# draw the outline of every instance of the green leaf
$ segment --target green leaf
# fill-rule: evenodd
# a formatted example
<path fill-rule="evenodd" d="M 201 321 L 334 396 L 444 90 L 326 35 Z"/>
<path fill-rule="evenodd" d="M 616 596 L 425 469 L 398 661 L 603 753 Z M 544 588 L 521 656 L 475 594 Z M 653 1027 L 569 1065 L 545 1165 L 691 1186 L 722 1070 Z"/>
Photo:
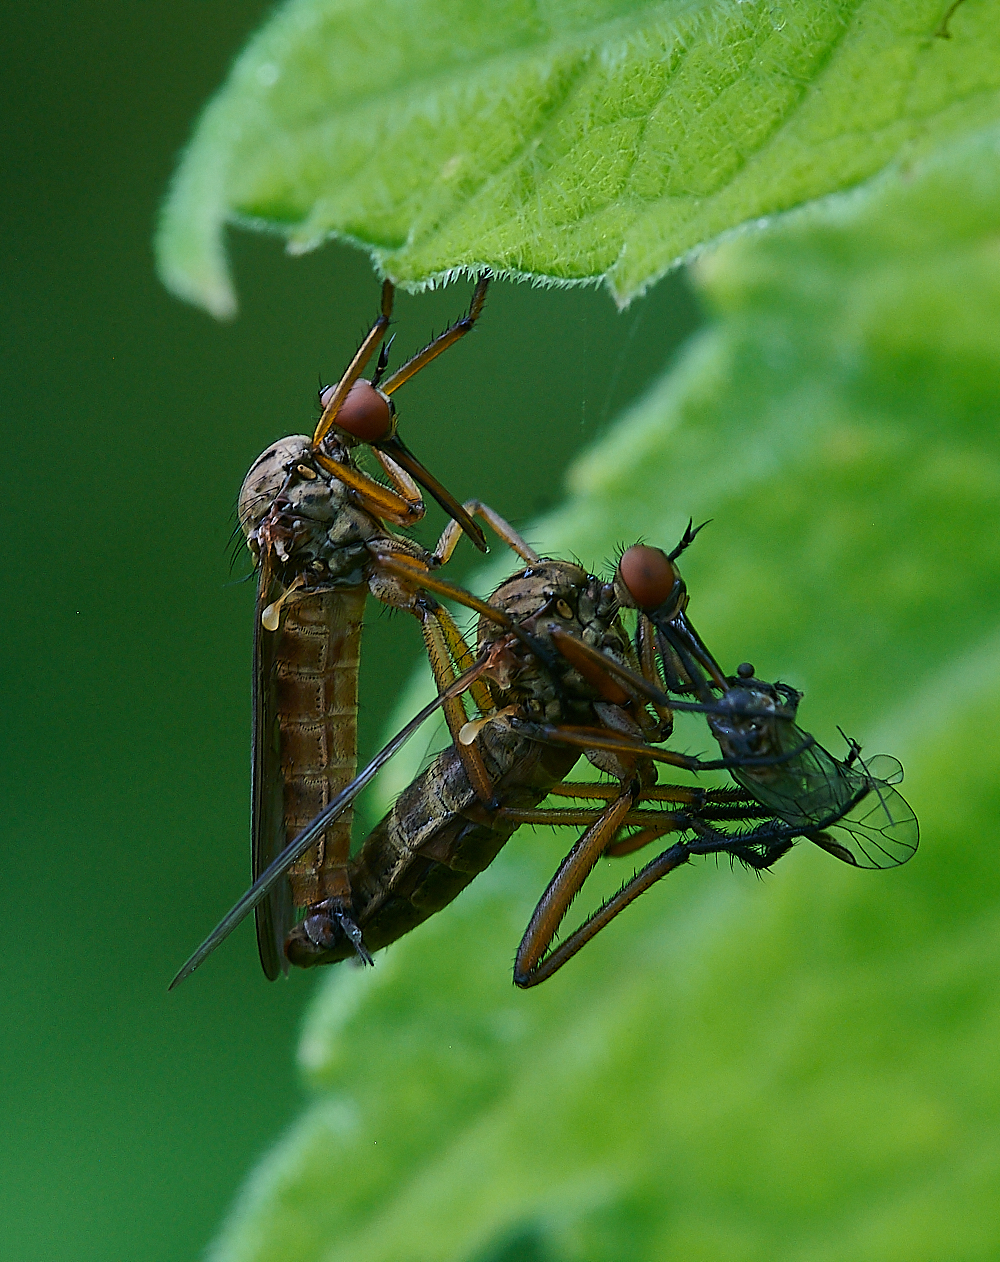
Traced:
<path fill-rule="evenodd" d="M 740 225 L 857 184 L 894 162 L 912 158 L 947 136 L 996 117 L 1000 100 L 1000 28 L 989 0 L 968 0 L 950 16 L 950 39 L 938 38 L 945 0 L 505 0 L 289 0 L 251 41 L 203 116 L 175 178 L 157 239 L 161 276 L 173 291 L 223 316 L 236 310 L 222 236 L 229 222 L 276 230 L 297 253 L 337 236 L 366 247 L 379 269 L 412 289 L 485 264 L 499 271 L 568 284 L 602 277 L 622 304 L 702 244 Z"/>
<path fill-rule="evenodd" d="M 529 1258 L 581 1262 L 835 1262 L 912 1262 L 996 1257 L 995 1209 L 1000 1189 L 1000 1089 L 995 1068 L 1000 1026 L 1000 743 L 994 737 L 1000 680 L 1000 127 L 855 196 L 845 196 L 728 243 L 700 266 L 703 297 L 715 318 L 658 386 L 574 470 L 567 506 L 531 529 L 552 551 L 599 563 L 623 539 L 671 544 L 689 515 L 714 519 L 683 559 L 696 624 L 726 664 L 752 657 L 761 673 L 805 688 L 802 722 L 833 747 L 837 724 L 907 763 L 907 793 L 923 822 L 922 850 L 906 868 L 875 874 L 850 869 L 803 842 L 764 880 L 711 863 L 691 864 L 648 893 L 551 981 L 528 994 L 513 991 L 508 971 L 524 923 L 569 839 L 521 830 L 493 866 L 448 909 L 379 957 L 375 970 L 332 970 L 307 1021 L 300 1058 L 315 1101 L 249 1182 L 212 1255 L 214 1262 L 482 1262 Z M 615 885 L 632 867 L 610 860 L 594 875 Z M 704 729 L 689 726 L 683 738 L 706 748 Z"/>

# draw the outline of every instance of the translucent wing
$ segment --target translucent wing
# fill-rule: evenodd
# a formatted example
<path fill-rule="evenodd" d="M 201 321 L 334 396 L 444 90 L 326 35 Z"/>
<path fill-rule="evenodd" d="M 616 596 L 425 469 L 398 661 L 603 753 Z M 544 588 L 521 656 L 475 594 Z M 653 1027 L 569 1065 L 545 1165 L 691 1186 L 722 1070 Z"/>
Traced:
<path fill-rule="evenodd" d="M 764 749 L 776 760 L 770 765 L 733 768 L 731 773 L 738 782 L 786 823 L 804 829 L 825 827 L 848 812 L 865 789 L 866 777 L 838 760 L 820 745 L 809 742 L 809 735 L 792 722 L 766 717 L 769 739 Z M 781 761 L 776 761 L 780 756 L 795 750 L 801 751 Z"/>
<path fill-rule="evenodd" d="M 854 866 L 878 870 L 901 865 L 917 851 L 920 830 L 913 810 L 893 785 L 902 779 L 902 768 L 896 759 L 883 754 L 866 761 L 842 762 L 817 743 L 785 762 L 768 767 L 738 768 L 732 771 L 734 778 L 780 818 L 838 858 Z M 782 722 L 781 746 L 793 748 L 807 735 L 794 724 Z"/>
<path fill-rule="evenodd" d="M 878 761 L 873 759 L 859 769 L 866 786 L 862 795 L 843 817 L 829 827 L 829 833 L 820 833 L 810 838 L 820 846 L 844 861 L 863 868 L 884 869 L 898 866 L 908 861 L 916 852 L 919 842 L 919 825 L 912 808 L 888 780 L 876 777 L 872 772 Z M 878 756 L 897 766 L 901 778 L 901 768 L 896 760 L 886 756 Z"/>
<path fill-rule="evenodd" d="M 466 671 L 407 723 L 343 791 L 338 794 L 257 876 L 249 890 L 243 895 L 180 969 L 168 989 L 172 989 L 192 973 L 250 912 L 269 899 L 274 889 L 287 881 L 287 871 L 326 828 L 352 804 L 358 795 L 422 724 L 451 698 L 459 695 L 483 674 L 487 663 L 484 659 Z"/>

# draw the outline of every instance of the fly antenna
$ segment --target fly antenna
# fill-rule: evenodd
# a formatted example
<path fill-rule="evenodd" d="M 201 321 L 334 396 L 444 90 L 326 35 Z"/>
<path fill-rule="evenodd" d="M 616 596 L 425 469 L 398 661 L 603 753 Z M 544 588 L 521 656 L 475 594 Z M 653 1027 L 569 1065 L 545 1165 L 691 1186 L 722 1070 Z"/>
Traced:
<path fill-rule="evenodd" d="M 693 518 L 689 518 L 689 521 L 678 544 L 668 555 L 668 559 L 672 561 L 676 560 L 693 542 L 702 529 L 709 524 L 712 519 L 708 519 L 696 528 L 693 528 Z"/>
<path fill-rule="evenodd" d="M 395 332 L 383 345 L 380 351 L 374 374 L 371 380 L 371 385 L 377 389 L 382 379 L 388 365 L 390 348 L 395 339 Z"/>

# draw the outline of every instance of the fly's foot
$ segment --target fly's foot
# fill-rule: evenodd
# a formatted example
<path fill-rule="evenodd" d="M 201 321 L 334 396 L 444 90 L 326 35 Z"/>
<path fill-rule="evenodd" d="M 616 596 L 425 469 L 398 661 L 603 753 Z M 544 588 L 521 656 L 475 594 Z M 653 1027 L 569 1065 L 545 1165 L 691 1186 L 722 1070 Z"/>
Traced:
<path fill-rule="evenodd" d="M 290 963 L 299 967 L 309 967 L 355 957 L 368 966 L 373 964 L 373 959 L 363 942 L 362 931 L 345 910 L 340 900 L 330 899 L 311 906 L 306 917 L 290 931 L 285 943 L 285 953 Z"/>
<path fill-rule="evenodd" d="M 342 930 L 353 946 L 357 956 L 364 965 L 373 966 L 374 960 L 364 944 L 360 928 L 343 912 L 336 912 L 335 917 Z"/>

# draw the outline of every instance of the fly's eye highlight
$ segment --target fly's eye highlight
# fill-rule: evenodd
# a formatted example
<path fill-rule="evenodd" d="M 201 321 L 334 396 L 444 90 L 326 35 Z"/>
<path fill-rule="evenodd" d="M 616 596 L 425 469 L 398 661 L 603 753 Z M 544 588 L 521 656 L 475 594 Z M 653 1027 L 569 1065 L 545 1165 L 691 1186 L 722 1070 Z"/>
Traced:
<path fill-rule="evenodd" d="M 661 549 L 639 544 L 629 547 L 623 554 L 618 568 L 621 579 L 640 609 L 655 610 L 667 600 L 679 579 L 679 575 L 673 563 Z"/>
<path fill-rule="evenodd" d="M 359 441 L 371 443 L 386 437 L 392 428 L 392 414 L 388 400 L 365 379 L 358 379 L 351 388 L 336 417 L 335 423 L 338 428 L 346 431 Z M 337 386 L 327 386 L 320 394 L 320 404 L 324 409 L 328 404 Z"/>
<path fill-rule="evenodd" d="M 570 605 L 564 599 L 559 599 L 556 603 L 556 609 L 560 616 L 566 619 L 571 619 L 573 615 Z"/>

